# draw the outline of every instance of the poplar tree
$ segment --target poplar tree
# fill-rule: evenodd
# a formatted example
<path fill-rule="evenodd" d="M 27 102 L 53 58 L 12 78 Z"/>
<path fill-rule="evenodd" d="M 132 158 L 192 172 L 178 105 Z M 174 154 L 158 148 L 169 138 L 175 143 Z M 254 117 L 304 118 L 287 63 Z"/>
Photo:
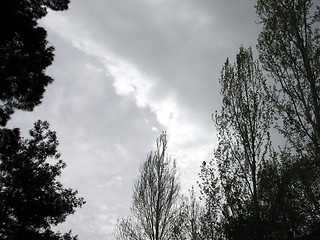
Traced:
<path fill-rule="evenodd" d="M 259 175 L 263 165 L 269 160 L 269 156 L 271 149 L 269 130 L 273 120 L 272 106 L 268 101 L 264 92 L 264 87 L 266 80 L 262 74 L 258 61 L 254 61 L 251 49 L 246 49 L 242 46 L 236 57 L 236 61 L 233 65 L 227 60 L 223 66 L 220 80 L 221 88 L 221 94 L 223 98 L 222 107 L 221 111 L 216 113 L 214 118 L 215 120 L 218 138 L 218 146 L 214 154 L 214 163 L 206 164 L 205 168 L 214 168 L 207 172 L 211 174 L 217 165 L 218 170 L 215 178 L 210 181 L 204 182 L 204 185 L 215 190 L 213 193 L 218 194 L 215 189 L 220 189 L 221 198 L 213 197 L 219 200 L 218 204 L 220 213 L 216 219 L 220 221 L 225 237 L 229 239 L 263 239 L 263 216 L 261 210 L 261 196 L 258 185 L 259 181 Z M 217 187 L 209 186 L 214 183 Z M 207 192 L 206 195 L 211 194 L 211 192 Z"/>
<path fill-rule="evenodd" d="M 157 240 L 167 240 L 172 239 L 175 234 L 175 225 L 174 221 L 176 218 L 176 206 L 179 194 L 180 186 L 178 182 L 177 170 L 175 162 L 167 154 L 167 141 L 166 134 L 162 134 L 156 141 L 156 150 L 148 155 L 146 161 L 140 166 L 140 174 L 134 182 L 133 191 L 133 198 L 131 210 L 132 216 L 120 219 L 116 227 L 116 238 L 122 240 L 138 240 L 142 239 Z"/>
<path fill-rule="evenodd" d="M 274 207 L 278 206 L 281 214 L 272 214 L 276 221 L 283 224 L 282 233 L 289 239 L 306 236 L 320 230 L 319 226 L 320 220 L 320 193 L 319 189 L 320 181 L 320 77 L 320 34 L 319 30 L 320 14 L 319 2 L 310 0 L 282 0 L 276 1 L 258 0 L 256 7 L 262 26 L 262 30 L 258 39 L 258 49 L 263 68 L 268 73 L 270 80 L 269 87 L 265 88 L 279 118 L 277 128 L 286 141 L 281 152 L 281 168 L 270 167 L 266 172 L 270 175 L 264 182 L 273 182 L 274 189 L 270 184 L 269 191 L 273 192 L 277 200 L 273 202 Z M 276 190 L 282 188 L 282 193 Z"/>

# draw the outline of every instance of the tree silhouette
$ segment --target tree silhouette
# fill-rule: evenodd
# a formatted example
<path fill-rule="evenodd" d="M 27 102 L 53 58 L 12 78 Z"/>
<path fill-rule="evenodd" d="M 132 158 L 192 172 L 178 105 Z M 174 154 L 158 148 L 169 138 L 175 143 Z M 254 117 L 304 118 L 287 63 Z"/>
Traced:
<path fill-rule="evenodd" d="M 52 83 L 53 79 L 45 74 L 45 69 L 53 62 L 53 47 L 48 45 L 46 29 L 38 26 L 37 20 L 43 17 L 47 14 L 47 8 L 57 11 L 68 9 L 69 0 L 40 0 L 36 1 L 22 0 L 0 0 L 0 26 L 1 30 L 0 43 L 0 125 L 5 126 L 10 117 L 16 109 L 31 111 L 41 102 L 45 88 L 48 84 Z"/>
<path fill-rule="evenodd" d="M 263 222 L 261 210 L 261 200 L 258 185 L 260 172 L 264 163 L 269 161 L 269 154 L 271 150 L 269 131 L 273 118 L 272 105 L 268 102 L 264 91 L 264 87 L 266 80 L 263 76 L 258 62 L 254 61 L 251 49 L 246 49 L 242 47 L 236 57 L 236 62 L 232 66 L 227 59 L 222 70 L 220 81 L 223 100 L 221 112 L 215 114 L 215 120 L 218 137 L 219 142 L 214 154 L 214 159 L 215 163 L 210 163 L 202 166 L 202 183 L 205 197 L 210 200 L 220 201 L 219 205 L 220 216 L 215 216 L 216 219 L 221 218 L 221 226 L 224 230 L 225 236 L 230 239 L 263 239 Z M 212 212 L 216 215 L 217 207 L 213 206 Z M 218 170 L 217 177 L 213 173 L 216 166 Z M 219 192 L 220 189 L 221 198 L 216 196 Z"/>
<path fill-rule="evenodd" d="M 276 1 L 258 0 L 256 7 L 262 26 L 258 41 L 259 58 L 263 68 L 268 74 L 268 81 L 263 77 L 258 62 L 253 61 L 251 50 L 240 49 L 235 66 L 226 61 L 220 81 L 222 87 L 221 91 L 223 98 L 222 111 L 215 116 L 219 143 L 214 155 L 216 159 L 208 163 L 204 162 L 201 168 L 200 177 L 202 181 L 201 185 L 208 215 L 207 226 L 212 233 L 212 239 L 221 239 L 215 235 L 215 231 L 221 230 L 223 234 L 222 238 L 231 239 L 268 239 L 272 240 L 319 239 L 320 207 L 320 90 L 320 33 L 319 29 L 320 15 L 320 6 L 309 0 L 280 0 Z M 269 127 L 275 127 L 283 137 L 278 152 L 272 149 Z"/>
<path fill-rule="evenodd" d="M 175 207 L 179 193 L 180 186 L 179 185 L 177 175 L 177 170 L 174 162 L 166 155 L 167 143 L 166 134 L 162 134 L 156 143 L 156 150 L 148 155 L 146 161 L 141 165 L 139 177 L 135 180 L 133 190 L 133 199 L 131 211 L 133 216 L 121 219 L 117 225 L 117 231 L 116 235 L 117 239 L 126 240 L 138 240 L 142 239 L 157 240 L 170 240 L 174 234 L 174 225 L 175 216 L 176 212 Z"/>
<path fill-rule="evenodd" d="M 51 228 L 52 225 L 56 225 L 64 221 L 67 215 L 72 214 L 76 207 L 81 207 L 84 202 L 82 198 L 76 198 L 77 191 L 65 188 L 55 179 L 61 174 L 61 170 L 65 167 L 65 163 L 59 159 L 60 155 L 57 151 L 58 143 L 55 132 L 49 130 L 49 123 L 38 121 L 30 132 L 31 138 L 26 140 L 20 136 L 19 129 L 2 129 L 0 132 L 0 231 L 0 238 L 14 240 L 47 239 L 76 239 L 75 237 L 71 237 L 70 233 L 62 235 L 59 232 L 55 233 Z M 50 158 L 57 163 L 49 163 Z"/>
<path fill-rule="evenodd" d="M 268 177 L 264 182 L 274 182 L 273 186 L 283 189 L 286 194 L 275 191 L 278 189 L 269 188 L 278 198 L 278 209 L 285 209 L 278 217 L 285 225 L 283 233 L 289 230 L 288 239 L 312 234 L 314 227 L 320 224 L 320 194 L 319 190 L 320 178 L 320 74 L 320 35 L 319 31 L 320 13 L 320 7 L 317 1 L 307 0 L 282 0 L 276 1 L 258 0 L 256 7 L 263 28 L 258 40 L 258 49 L 263 68 L 267 71 L 273 81 L 267 89 L 269 99 L 273 104 L 276 111 L 280 118 L 277 128 L 287 141 L 281 153 L 281 167 L 269 166 Z M 274 169 L 276 174 L 272 175 L 270 169 Z M 284 204 L 279 208 L 279 203 Z M 271 180 L 277 178 L 277 182 Z"/>
<path fill-rule="evenodd" d="M 84 203 L 84 199 L 76 197 L 77 191 L 63 187 L 57 180 L 66 164 L 59 159 L 60 155 L 57 151 L 58 143 L 55 132 L 51 131 L 47 122 L 38 121 L 30 132 L 31 138 L 27 139 L 20 136 L 19 128 L 12 129 L 0 128 L 0 238 L 14 240 L 45 240 L 65 240 L 78 239 L 69 233 L 63 234 L 52 230 L 52 226 L 63 222 L 68 214 L 72 214 L 77 207 L 81 207 Z M 55 11 L 66 10 L 70 0 L 40 0 L 36 1 L 22 0 L 2 0 L 0 4 L 0 25 L 1 29 L 0 44 L 0 125 L 4 127 L 16 109 L 31 111 L 40 104 L 46 87 L 54 80 L 45 74 L 45 70 L 53 62 L 53 47 L 48 45 L 45 28 L 39 27 L 37 21 L 47 14 L 48 8 Z"/>

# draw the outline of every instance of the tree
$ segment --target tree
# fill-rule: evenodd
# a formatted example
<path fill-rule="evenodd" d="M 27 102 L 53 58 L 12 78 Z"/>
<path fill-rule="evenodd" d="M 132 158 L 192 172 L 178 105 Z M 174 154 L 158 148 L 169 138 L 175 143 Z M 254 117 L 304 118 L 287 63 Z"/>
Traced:
<path fill-rule="evenodd" d="M 0 25 L 1 29 L 0 44 L 0 125 L 5 126 L 10 117 L 16 109 L 32 111 L 34 107 L 40 104 L 46 86 L 54 80 L 45 74 L 45 69 L 53 62 L 53 47 L 48 45 L 46 38 L 47 33 L 43 28 L 38 26 L 37 20 L 43 17 L 47 14 L 47 8 L 57 11 L 68 9 L 69 0 L 40 0 L 36 1 L 22 0 L 0 0 Z"/>
<path fill-rule="evenodd" d="M 320 82 L 320 34 L 319 30 L 320 12 L 320 7 L 313 4 L 317 1 L 305 0 L 283 0 L 275 1 L 259 0 L 256 6 L 263 28 L 259 36 L 258 43 L 259 56 L 264 68 L 274 82 L 267 90 L 269 98 L 282 121 L 278 124 L 277 128 L 287 141 L 287 145 L 281 156 L 282 165 L 280 179 L 286 178 L 287 189 L 291 196 L 283 196 L 282 202 L 290 202 L 293 209 L 301 209 L 293 216 L 287 216 L 288 222 L 292 223 L 292 237 L 298 237 L 310 233 L 314 227 L 320 224 L 320 194 L 319 190 L 320 182 L 320 96 L 319 92 Z M 290 200 L 294 197 L 294 201 Z"/>
<path fill-rule="evenodd" d="M 225 239 L 221 230 L 221 224 L 220 220 L 222 215 L 221 212 L 221 187 L 218 182 L 219 180 L 216 173 L 216 163 L 212 161 L 208 162 L 208 163 L 204 161 L 201 166 L 201 170 L 199 174 L 200 182 L 199 182 L 201 197 L 202 202 L 204 202 L 203 207 L 200 214 L 201 228 L 200 232 L 202 240 Z"/>
<path fill-rule="evenodd" d="M 269 88 L 269 94 L 283 120 L 283 126 L 278 128 L 294 147 L 297 152 L 302 154 L 311 153 L 320 161 L 319 157 L 320 151 L 320 101 L 319 90 L 320 74 L 319 70 L 320 64 L 320 35 L 317 26 L 320 19 L 320 9 L 317 5 L 317 11 L 313 11 L 313 3 L 309 0 L 284 0 L 271 2 L 269 1 L 259 0 L 256 7 L 260 18 L 263 25 L 263 29 L 259 36 L 258 43 L 259 56 L 264 68 L 270 75 L 275 83 L 272 88 Z"/>
<path fill-rule="evenodd" d="M 319 88 L 320 74 L 319 70 L 320 64 L 320 35 L 317 26 L 320 19 L 320 10 L 318 5 L 316 11 L 312 13 L 313 2 L 309 0 L 291 0 L 271 1 L 259 0 L 256 7 L 260 18 L 263 25 L 263 29 L 259 36 L 258 43 L 259 56 L 264 68 L 276 83 L 272 86 L 276 89 L 270 89 L 270 95 L 283 119 L 283 125 L 280 130 L 295 148 L 299 152 L 310 152 L 311 149 L 316 155 L 320 155 L 320 103 Z"/>
<path fill-rule="evenodd" d="M 296 163 L 292 163 L 292 153 L 283 151 L 276 154 L 275 161 L 265 164 L 260 172 L 259 187 L 263 204 L 262 210 L 265 221 L 264 220 L 265 238 L 268 239 L 272 239 L 287 240 L 296 239 L 310 233 L 313 229 L 313 224 L 315 219 L 311 217 L 314 210 L 308 199 L 304 193 L 304 186 L 300 180 L 299 173 L 300 166 Z"/>
<path fill-rule="evenodd" d="M 188 239 L 193 240 L 199 240 L 204 238 L 201 238 L 201 211 L 202 209 L 199 204 L 197 200 L 196 195 L 194 188 L 193 187 L 190 191 L 190 195 L 189 199 L 185 199 L 185 203 L 187 215 L 186 222 L 187 222 L 186 227 L 186 231 L 188 235 Z"/>
<path fill-rule="evenodd" d="M 140 176 L 134 181 L 133 192 L 133 200 L 131 210 L 133 216 L 121 219 L 116 226 L 116 235 L 117 239 L 139 240 L 139 239 L 162 240 L 167 240 L 171 239 L 177 229 L 174 229 L 173 224 L 176 212 L 175 205 L 178 199 L 180 187 L 178 181 L 176 163 L 166 154 L 167 144 L 166 134 L 164 132 L 156 142 L 156 150 L 148 155 L 146 160 L 140 168 Z"/>
<path fill-rule="evenodd" d="M 269 160 L 269 155 L 271 148 L 269 130 L 273 120 L 272 105 L 267 101 L 264 91 L 264 87 L 266 80 L 263 76 L 258 62 L 253 60 L 252 50 L 241 47 L 239 52 L 236 57 L 236 62 L 232 66 L 227 59 L 222 70 L 220 81 L 223 100 L 220 114 L 216 113 L 215 120 L 218 137 L 218 146 L 214 154 L 216 163 L 203 165 L 203 170 L 207 169 L 208 174 L 213 176 L 210 181 L 206 181 L 203 183 L 207 189 L 213 189 L 213 193 L 217 194 L 216 186 L 220 186 L 221 194 L 220 200 L 221 224 L 226 238 L 231 239 L 263 239 L 263 221 L 261 211 L 261 204 L 260 193 L 258 188 L 259 176 L 263 163 Z M 218 178 L 214 178 L 214 169 L 216 165 L 218 169 Z M 206 195 L 213 194 L 209 190 Z"/>
<path fill-rule="evenodd" d="M 40 239 L 65 240 L 78 239 L 71 235 L 71 231 L 65 234 L 53 231 L 50 227 L 64 221 L 67 215 L 72 214 L 76 207 L 81 207 L 84 203 L 84 199 L 76 197 L 77 191 L 70 189 L 63 188 L 62 184 L 56 180 L 65 166 L 63 161 L 59 160 L 55 163 L 50 163 L 49 159 L 58 159 L 60 155 L 56 150 L 58 143 L 55 132 L 51 131 L 47 122 L 38 121 L 30 132 L 31 139 L 21 138 L 19 129 L 0 128 L 0 238 L 14 240 Z M 53 62 L 53 47 L 48 45 L 46 29 L 39 27 L 37 21 L 47 14 L 48 8 L 55 11 L 66 10 L 70 0 L 40 0 L 36 1 L 24 0 L 2 0 L 0 4 L 0 24 L 1 28 L 0 45 L 0 124 L 3 128 L 16 109 L 31 111 L 40 104 L 46 87 L 54 80 L 45 74 L 45 70 Z"/>
<path fill-rule="evenodd" d="M 183 196 L 177 207 L 177 212 L 175 215 L 174 224 L 173 222 L 174 228 L 173 235 L 172 239 L 177 240 L 198 240 L 203 239 L 201 235 L 201 220 L 202 208 L 197 200 L 195 191 L 193 187 L 189 191 L 189 197 Z"/>
<path fill-rule="evenodd" d="M 57 180 L 66 164 L 61 160 L 57 160 L 61 157 L 57 150 L 58 142 L 56 137 L 56 133 L 50 130 L 47 122 L 38 121 L 30 132 L 31 138 L 27 139 L 22 138 L 18 129 L 1 129 L 0 134 L 0 238 L 13 240 L 46 239 L 58 240 L 65 239 L 77 239 L 69 233 L 62 235 L 58 232 L 54 232 L 51 228 L 52 225 L 56 225 L 64 221 L 67 215 L 72 214 L 75 208 L 83 206 L 84 200 L 76 197 L 77 192 L 71 189 L 63 188 L 62 184 Z M 49 163 L 49 158 L 51 162 L 58 161 L 55 163 Z"/>

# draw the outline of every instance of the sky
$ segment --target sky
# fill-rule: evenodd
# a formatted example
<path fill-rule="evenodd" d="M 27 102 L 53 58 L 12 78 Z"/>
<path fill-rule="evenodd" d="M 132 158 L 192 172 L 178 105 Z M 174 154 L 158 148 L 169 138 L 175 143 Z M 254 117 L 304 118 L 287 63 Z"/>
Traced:
<path fill-rule="evenodd" d="M 162 131 L 166 131 L 168 138 L 168 152 L 177 162 L 183 194 L 188 194 L 188 189 L 197 185 L 200 164 L 213 158 L 214 148 L 217 144 L 216 134 L 211 115 L 220 108 L 219 81 L 221 67 L 228 56 L 232 62 L 241 45 L 255 47 L 260 28 L 254 7 L 255 0 L 72 0 L 68 12 L 51 12 L 39 22 L 48 32 L 48 42 L 55 47 L 55 60 L 46 72 L 56 80 L 47 89 L 42 104 L 32 112 L 16 112 L 9 123 L 9 127 L 20 127 L 25 135 L 37 119 L 50 121 L 51 129 L 56 131 L 60 142 L 59 149 L 67 166 L 59 179 L 65 187 L 70 187 L 79 191 L 79 196 L 84 197 L 87 203 L 57 228 L 62 232 L 71 230 L 82 240 L 114 240 L 113 231 L 118 218 L 129 215 L 132 196 L 132 183 L 139 173 L 139 168 L 150 151 L 154 149 L 154 143 Z"/>

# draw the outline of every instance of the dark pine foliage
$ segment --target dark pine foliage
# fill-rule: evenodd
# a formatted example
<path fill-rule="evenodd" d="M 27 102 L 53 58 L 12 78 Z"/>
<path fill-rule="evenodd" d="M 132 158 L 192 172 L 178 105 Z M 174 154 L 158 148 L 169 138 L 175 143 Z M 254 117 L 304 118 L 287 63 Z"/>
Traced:
<path fill-rule="evenodd" d="M 48 8 L 58 11 L 68 9 L 69 0 L 0 0 L 0 30 L 1 28 L 0 40 L 0 125 L 4 127 L 15 109 L 33 111 L 34 107 L 40 104 L 45 88 L 48 84 L 52 83 L 53 79 L 45 74 L 45 69 L 52 64 L 54 54 L 53 53 L 54 48 L 48 44 L 46 30 L 38 25 L 37 20 L 45 16 Z"/>
<path fill-rule="evenodd" d="M 75 208 L 80 207 L 84 204 L 84 199 L 76 197 L 77 191 L 63 187 L 57 179 L 65 165 L 57 151 L 58 143 L 55 132 L 51 131 L 47 122 L 38 121 L 30 132 L 31 139 L 21 137 L 19 128 L 13 129 L 0 128 L 0 239 L 21 240 L 69 240 L 78 238 L 72 236 L 71 232 L 64 234 L 52 230 L 52 226 L 64 222 L 68 215 L 74 213 Z M 47 85 L 54 80 L 45 73 L 46 68 L 51 65 L 54 57 L 53 47 L 48 44 L 46 30 L 39 26 L 37 22 L 40 18 L 46 16 L 48 9 L 58 11 L 67 9 L 70 0 L 0 0 L 0 25 L 1 29 L 0 46 L 0 125 L 4 127 L 16 109 L 30 111 L 40 104 Z"/>
<path fill-rule="evenodd" d="M 59 159 L 60 155 L 57 151 L 58 143 L 55 132 L 49 130 L 49 123 L 38 121 L 30 132 L 31 138 L 29 139 L 22 138 L 18 129 L 4 129 L 0 130 L 0 239 L 20 240 L 41 239 L 51 240 L 70 239 L 77 239 L 68 233 L 62 236 L 59 232 L 55 233 L 50 226 L 63 222 L 68 214 L 72 214 L 75 208 L 82 206 L 85 200 L 76 197 L 77 191 L 65 188 L 55 179 L 61 174 L 61 170 L 65 167 L 65 163 Z"/>

